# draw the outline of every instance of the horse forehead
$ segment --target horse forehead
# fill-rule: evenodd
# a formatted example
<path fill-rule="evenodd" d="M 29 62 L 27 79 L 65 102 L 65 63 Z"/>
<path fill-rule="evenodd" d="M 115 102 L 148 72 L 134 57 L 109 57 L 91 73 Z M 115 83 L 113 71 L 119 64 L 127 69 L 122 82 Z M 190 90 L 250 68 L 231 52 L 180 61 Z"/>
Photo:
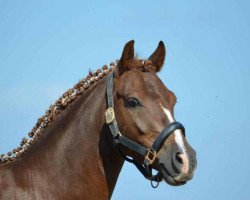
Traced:
<path fill-rule="evenodd" d="M 164 98 L 165 98 L 170 95 L 170 94 L 168 90 L 164 84 L 161 81 L 156 74 L 147 72 L 142 72 L 138 70 L 132 70 L 134 71 L 130 71 L 124 75 L 123 79 L 121 79 L 120 84 L 122 84 L 123 91 L 126 93 L 128 91 L 137 91 L 144 92 L 150 95 L 151 94 L 156 94 L 161 96 Z"/>
<path fill-rule="evenodd" d="M 158 103 L 160 103 L 165 106 L 168 105 L 174 105 L 175 99 L 172 94 L 173 94 L 163 83 L 156 74 L 148 72 L 142 72 L 138 70 L 134 70 L 136 71 L 130 71 L 123 75 L 125 76 L 120 80 L 120 86 L 121 86 L 120 90 L 124 95 L 131 94 L 136 94 L 142 98 L 149 97 L 152 99 L 157 100 Z"/>
<path fill-rule="evenodd" d="M 145 89 L 148 93 L 154 93 L 161 96 L 161 97 L 166 98 L 169 94 L 170 96 L 169 90 L 167 88 L 156 74 L 152 73 L 145 73 L 144 72 L 145 76 L 143 76 L 143 85 Z"/>
<path fill-rule="evenodd" d="M 151 96 L 154 97 L 159 100 L 158 102 L 163 105 L 169 107 L 167 106 L 173 107 L 176 101 L 176 97 L 174 93 L 165 86 L 165 85 L 156 74 L 152 76 L 148 76 L 150 77 L 145 76 L 144 86 L 146 93 Z"/>

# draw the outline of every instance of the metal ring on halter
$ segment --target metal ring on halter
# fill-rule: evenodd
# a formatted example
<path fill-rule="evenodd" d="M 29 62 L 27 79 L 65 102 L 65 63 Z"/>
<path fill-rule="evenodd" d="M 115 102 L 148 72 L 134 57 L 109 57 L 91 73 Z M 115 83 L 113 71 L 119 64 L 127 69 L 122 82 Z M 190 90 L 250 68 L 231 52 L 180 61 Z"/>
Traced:
<path fill-rule="evenodd" d="M 156 176 L 155 175 L 156 180 L 152 179 L 150 180 L 151 184 L 151 185 L 153 188 L 157 188 L 159 186 L 159 182 L 160 182 L 158 177 Z M 155 186 L 154 183 L 154 182 L 156 182 Z"/>

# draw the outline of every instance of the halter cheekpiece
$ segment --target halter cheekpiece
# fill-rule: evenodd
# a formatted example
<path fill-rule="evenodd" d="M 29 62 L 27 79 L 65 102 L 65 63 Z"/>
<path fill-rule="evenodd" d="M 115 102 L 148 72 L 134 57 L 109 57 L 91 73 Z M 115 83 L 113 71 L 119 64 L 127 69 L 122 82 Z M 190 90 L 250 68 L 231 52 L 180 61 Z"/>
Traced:
<path fill-rule="evenodd" d="M 107 103 L 108 107 L 105 113 L 106 123 L 109 127 L 113 137 L 113 143 L 115 148 L 127 162 L 133 163 L 146 179 L 151 180 L 151 184 L 153 188 L 157 187 L 160 181 L 162 181 L 162 177 L 159 172 L 157 175 L 153 175 L 151 166 L 157 158 L 157 154 L 160 150 L 167 139 L 176 129 L 181 129 L 185 136 L 185 128 L 181 123 L 177 122 L 172 122 L 166 126 L 155 140 L 150 148 L 148 149 L 141 145 L 133 141 L 122 135 L 119 130 L 115 116 L 114 106 L 113 93 L 113 89 L 114 69 L 109 75 L 108 79 L 107 88 Z M 143 163 L 140 163 L 133 159 L 128 157 L 121 152 L 118 147 L 118 143 L 122 145 L 141 155 L 144 159 Z M 157 182 L 154 186 L 153 182 Z"/>

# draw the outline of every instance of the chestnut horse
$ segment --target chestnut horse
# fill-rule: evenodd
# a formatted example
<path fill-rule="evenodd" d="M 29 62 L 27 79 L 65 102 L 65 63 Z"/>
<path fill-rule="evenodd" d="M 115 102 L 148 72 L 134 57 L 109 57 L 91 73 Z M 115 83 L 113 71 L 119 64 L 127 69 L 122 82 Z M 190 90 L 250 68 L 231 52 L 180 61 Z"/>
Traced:
<path fill-rule="evenodd" d="M 116 63 L 112 63 L 110 68 L 104 67 L 95 73 L 90 73 L 88 77 L 82 80 L 69 90 L 40 118 L 35 126 L 29 134 L 30 139 L 24 138 L 20 146 L 6 155 L 2 154 L 0 161 L 0 199 L 8 200 L 21 199 L 31 200 L 38 199 L 110 199 L 125 159 L 133 163 L 147 179 L 158 182 L 164 179 L 168 184 L 177 186 L 184 184 L 193 177 L 193 173 L 196 167 L 196 153 L 186 140 L 184 127 L 174 119 L 173 113 L 176 97 L 161 81 L 156 74 L 162 68 L 165 57 L 165 45 L 161 41 L 154 53 L 146 61 L 134 57 L 134 41 L 130 41 L 125 46 L 120 60 Z M 152 169 L 158 171 L 158 175 L 152 175 Z"/>

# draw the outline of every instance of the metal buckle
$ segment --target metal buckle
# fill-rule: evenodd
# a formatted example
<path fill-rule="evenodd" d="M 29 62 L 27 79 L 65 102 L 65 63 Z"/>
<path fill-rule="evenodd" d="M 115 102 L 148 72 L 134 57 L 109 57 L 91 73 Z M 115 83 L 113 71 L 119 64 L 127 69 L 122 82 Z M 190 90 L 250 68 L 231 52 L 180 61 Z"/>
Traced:
<path fill-rule="evenodd" d="M 157 153 L 155 152 L 157 151 L 151 152 L 151 150 L 149 149 L 146 156 L 145 155 L 145 160 L 147 160 L 148 161 L 150 165 L 155 161 Z"/>
<path fill-rule="evenodd" d="M 115 118 L 115 116 L 114 109 L 111 107 L 110 107 L 105 111 L 106 123 L 108 124 L 112 123 Z"/>

